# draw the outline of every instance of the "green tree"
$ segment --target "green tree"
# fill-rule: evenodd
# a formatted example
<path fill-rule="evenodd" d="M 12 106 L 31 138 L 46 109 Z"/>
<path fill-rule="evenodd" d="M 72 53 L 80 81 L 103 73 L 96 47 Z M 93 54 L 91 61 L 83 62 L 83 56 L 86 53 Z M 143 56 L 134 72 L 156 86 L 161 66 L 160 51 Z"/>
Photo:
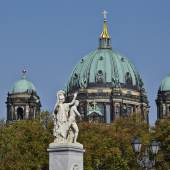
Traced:
<path fill-rule="evenodd" d="M 125 170 L 132 169 L 136 170 L 137 168 L 136 162 L 136 158 L 132 150 L 131 143 L 133 136 L 137 136 L 141 137 L 143 141 L 146 145 L 149 141 L 150 136 L 149 135 L 148 126 L 145 124 L 134 122 L 134 120 L 130 118 L 125 118 L 119 120 L 114 123 L 107 125 L 109 124 L 96 124 L 82 123 L 78 126 L 80 126 L 80 131 L 79 140 L 84 146 L 86 150 L 85 155 L 85 170 L 120 170 L 118 169 Z"/>
<path fill-rule="evenodd" d="M 160 142 L 160 149 L 157 160 L 156 168 L 159 170 L 159 169 L 162 170 L 162 169 L 166 170 L 170 170 L 170 118 L 165 118 L 167 119 L 163 119 L 159 121 L 158 120 L 154 129 L 154 131 L 152 135 L 156 140 Z"/>
<path fill-rule="evenodd" d="M 149 134 L 149 128 L 145 123 L 141 123 L 132 117 L 128 118 L 120 119 L 111 124 L 94 123 L 80 122 L 79 125 L 80 132 L 78 141 L 83 144 L 86 151 L 84 156 L 85 166 L 85 170 L 133 170 L 140 169 L 136 162 L 136 157 L 133 151 L 132 152 L 131 142 L 134 136 L 137 136 L 141 138 L 143 144 L 149 144 L 150 140 L 154 138 L 162 143 L 161 150 L 158 155 L 158 159 L 156 169 L 161 170 L 166 170 L 170 169 L 168 157 L 167 155 L 170 153 L 170 119 L 163 120 L 157 123 L 156 127 Z M 53 138 L 52 131 L 53 125 L 51 117 L 48 112 L 43 112 L 40 117 L 35 120 L 19 121 L 11 124 L 5 125 L 0 126 L 0 170 L 39 170 L 43 168 L 43 170 L 48 170 L 48 155 L 47 150 L 49 143 L 53 142 Z"/>
<path fill-rule="evenodd" d="M 48 129 L 46 129 L 36 120 L 28 121 L 20 121 L 10 124 L 6 125 L 5 127 L 1 127 L 0 134 L 0 170 L 38 170 L 42 168 L 48 167 L 48 156 L 47 151 L 48 145 L 52 140 L 52 136 Z"/>

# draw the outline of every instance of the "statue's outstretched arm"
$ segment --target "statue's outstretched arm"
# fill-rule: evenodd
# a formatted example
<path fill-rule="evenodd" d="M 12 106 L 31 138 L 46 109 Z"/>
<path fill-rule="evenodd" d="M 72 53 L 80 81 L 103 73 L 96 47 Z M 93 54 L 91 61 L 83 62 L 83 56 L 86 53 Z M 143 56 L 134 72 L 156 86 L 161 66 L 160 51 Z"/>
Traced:
<path fill-rule="evenodd" d="M 77 94 L 77 92 L 75 93 L 74 94 L 73 100 L 69 103 L 67 104 L 70 106 L 74 104 L 77 97 L 78 92 Z"/>

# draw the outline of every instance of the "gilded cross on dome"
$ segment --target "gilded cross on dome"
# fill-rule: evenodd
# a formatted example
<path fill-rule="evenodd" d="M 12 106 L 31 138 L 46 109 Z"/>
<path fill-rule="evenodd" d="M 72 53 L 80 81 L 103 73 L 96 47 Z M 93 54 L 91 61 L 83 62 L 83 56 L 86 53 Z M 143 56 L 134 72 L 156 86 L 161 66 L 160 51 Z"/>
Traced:
<path fill-rule="evenodd" d="M 105 21 L 107 19 L 107 15 L 108 13 L 105 9 L 102 13 L 104 17 Z"/>

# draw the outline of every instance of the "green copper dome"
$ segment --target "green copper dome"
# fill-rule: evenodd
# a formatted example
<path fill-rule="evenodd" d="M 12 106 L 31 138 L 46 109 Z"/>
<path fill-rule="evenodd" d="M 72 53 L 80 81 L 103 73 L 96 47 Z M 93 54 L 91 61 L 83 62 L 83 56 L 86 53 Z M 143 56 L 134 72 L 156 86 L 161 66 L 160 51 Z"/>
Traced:
<path fill-rule="evenodd" d="M 143 84 L 143 83 L 136 69 L 132 63 L 125 57 L 116 52 L 111 49 L 106 49 L 100 48 L 93 52 L 92 52 L 83 58 L 81 60 L 76 66 L 72 73 L 67 86 L 67 90 L 70 91 L 74 89 L 81 88 L 86 88 L 91 86 L 120 87 L 125 87 L 129 88 L 138 89 L 142 88 Z"/>
<path fill-rule="evenodd" d="M 159 88 L 160 91 L 170 91 L 170 75 L 168 75 L 164 80 L 163 79 Z"/>
<path fill-rule="evenodd" d="M 12 88 L 12 93 L 17 93 L 32 92 L 36 92 L 36 89 L 33 83 L 28 80 L 27 80 L 25 75 L 26 71 L 23 71 L 23 75 L 21 79 L 19 81 L 15 82 L 15 83 Z"/>
<path fill-rule="evenodd" d="M 139 90 L 143 89 L 143 83 L 135 67 L 134 66 L 127 58 L 112 50 L 111 43 L 111 38 L 108 31 L 107 22 L 105 13 L 103 29 L 102 33 L 100 34 L 99 41 L 99 48 L 81 59 L 81 61 L 77 64 L 70 77 L 69 81 L 67 85 L 67 92 L 75 91 L 76 90 L 80 88 L 97 87 L 111 87 L 132 89 Z"/>

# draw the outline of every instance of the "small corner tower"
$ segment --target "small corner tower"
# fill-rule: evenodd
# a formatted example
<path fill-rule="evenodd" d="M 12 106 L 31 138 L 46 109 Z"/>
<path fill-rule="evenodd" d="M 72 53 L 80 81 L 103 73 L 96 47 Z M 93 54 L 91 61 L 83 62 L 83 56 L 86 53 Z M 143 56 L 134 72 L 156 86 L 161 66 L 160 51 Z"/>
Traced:
<path fill-rule="evenodd" d="M 6 103 L 7 107 L 7 120 L 8 122 L 20 120 L 30 119 L 34 119 L 40 112 L 41 104 L 39 96 L 37 94 L 36 89 L 32 82 L 28 81 L 26 75 L 27 71 L 25 70 L 23 70 L 21 79 L 14 83 L 13 87 L 12 85 L 12 89 L 8 94 Z"/>
<path fill-rule="evenodd" d="M 164 78 L 166 79 L 162 80 L 162 81 L 158 91 L 156 102 L 157 108 L 157 119 L 160 120 L 158 119 L 163 119 L 169 117 L 170 117 L 170 75 L 166 77 Z"/>

